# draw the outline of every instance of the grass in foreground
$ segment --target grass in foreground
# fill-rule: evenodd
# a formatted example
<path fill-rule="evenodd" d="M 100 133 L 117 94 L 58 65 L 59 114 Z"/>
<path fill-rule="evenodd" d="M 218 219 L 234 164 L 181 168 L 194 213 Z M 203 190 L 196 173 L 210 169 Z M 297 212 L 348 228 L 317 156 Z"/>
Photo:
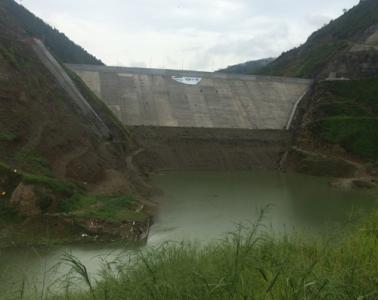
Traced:
<path fill-rule="evenodd" d="M 249 229 L 241 227 L 235 233 L 229 234 L 226 239 L 205 247 L 184 243 L 169 243 L 154 249 L 144 250 L 137 254 L 133 263 L 119 268 L 117 273 L 104 270 L 101 281 L 92 281 L 85 269 L 80 268 L 80 274 L 89 287 L 90 291 L 82 294 L 71 294 L 67 291 L 63 296 L 50 297 L 50 299 L 71 299 L 75 300 L 90 299 L 160 299 L 164 300 L 191 299 L 256 299 L 279 300 L 304 299 L 308 300 L 331 299 L 353 299 L 357 300 L 378 299 L 378 214 L 375 214 L 369 221 L 355 229 L 355 231 L 337 239 L 310 241 L 306 241 L 298 237 L 275 238 L 261 233 L 261 225 L 256 225 Z M 77 269 L 78 263 L 71 257 L 73 267 Z"/>

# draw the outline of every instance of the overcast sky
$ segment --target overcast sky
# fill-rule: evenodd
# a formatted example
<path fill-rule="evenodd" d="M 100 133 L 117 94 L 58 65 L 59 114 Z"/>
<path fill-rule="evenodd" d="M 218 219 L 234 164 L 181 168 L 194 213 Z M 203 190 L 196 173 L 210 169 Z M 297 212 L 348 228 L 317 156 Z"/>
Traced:
<path fill-rule="evenodd" d="M 343 9 L 348 9 L 357 4 L 360 0 L 188 0 L 23 0 L 19 2 L 48 23 L 63 32 L 74 41 L 109 65 L 201 70 L 212 71 L 233 64 L 255 59 L 278 56 L 282 52 L 299 45 L 304 42 L 310 33 L 342 14 Z"/>

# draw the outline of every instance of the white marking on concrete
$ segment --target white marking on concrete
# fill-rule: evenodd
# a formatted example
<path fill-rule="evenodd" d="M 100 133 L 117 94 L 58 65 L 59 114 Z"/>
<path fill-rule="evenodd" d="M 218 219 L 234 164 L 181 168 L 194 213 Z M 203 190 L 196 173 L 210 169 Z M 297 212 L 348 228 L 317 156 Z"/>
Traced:
<path fill-rule="evenodd" d="M 180 83 L 190 85 L 197 85 L 202 79 L 203 78 L 193 77 L 182 77 L 172 76 L 172 79 Z"/>
<path fill-rule="evenodd" d="M 297 111 L 298 106 L 299 104 L 305 96 L 307 93 L 307 89 L 298 99 L 293 106 L 288 122 L 285 128 L 286 130 L 290 130 L 293 120 Z"/>

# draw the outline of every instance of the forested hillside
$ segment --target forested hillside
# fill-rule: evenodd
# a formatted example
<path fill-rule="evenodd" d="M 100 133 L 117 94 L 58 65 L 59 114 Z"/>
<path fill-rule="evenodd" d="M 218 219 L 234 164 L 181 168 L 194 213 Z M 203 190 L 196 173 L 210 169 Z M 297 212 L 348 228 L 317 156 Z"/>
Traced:
<path fill-rule="evenodd" d="M 375 166 L 378 159 L 378 43 L 378 0 L 365 0 L 337 19 L 310 36 L 306 43 L 299 47 L 282 54 L 279 58 L 261 70 L 260 74 L 269 75 L 303 77 L 314 78 L 315 82 L 311 92 L 302 102 L 301 119 L 298 123 L 296 145 L 301 149 L 320 154 L 318 157 L 302 157 L 298 164 L 300 171 L 307 169 L 310 173 L 326 175 L 330 173 L 329 160 L 324 164 L 328 166 L 326 171 L 319 172 L 319 167 L 324 156 L 342 158 L 369 166 Z"/>
<path fill-rule="evenodd" d="M 325 81 L 317 83 L 313 90 L 312 101 L 308 110 L 305 116 L 299 141 L 300 145 L 314 150 L 325 151 L 334 154 L 342 155 L 348 153 L 360 158 L 373 162 L 378 161 L 378 78 L 371 78 L 369 79 L 342 81 Z"/>
<path fill-rule="evenodd" d="M 218 72 L 227 73 L 243 74 L 250 75 L 248 74 L 253 74 L 257 72 L 265 66 L 274 61 L 274 58 L 264 58 L 266 59 L 255 60 L 235 65 L 229 66 L 227 68 L 216 71 Z"/>
<path fill-rule="evenodd" d="M 70 39 L 56 29 L 52 27 L 26 9 L 21 5 L 12 0 L 1 0 L 0 5 L 0 19 L 8 24 L 6 25 L 13 24 L 13 30 L 18 31 L 23 34 L 41 39 L 49 49 L 61 62 L 66 63 L 86 64 L 103 65 L 103 62 L 87 52 L 85 49 L 71 41 Z"/>
<path fill-rule="evenodd" d="M 377 29 L 378 17 L 378 1 L 374 0 L 366 0 L 348 11 L 338 19 L 332 21 L 327 25 L 312 34 L 304 44 L 299 47 L 284 53 L 276 60 L 262 69 L 259 73 L 266 75 L 289 76 L 297 77 L 314 78 L 327 77 L 330 72 L 340 72 L 339 76 L 347 76 L 355 78 L 364 77 L 369 77 L 373 75 L 378 75 L 376 66 L 378 65 L 377 44 L 377 37 L 373 35 Z M 365 67 L 368 62 L 369 66 Z"/>

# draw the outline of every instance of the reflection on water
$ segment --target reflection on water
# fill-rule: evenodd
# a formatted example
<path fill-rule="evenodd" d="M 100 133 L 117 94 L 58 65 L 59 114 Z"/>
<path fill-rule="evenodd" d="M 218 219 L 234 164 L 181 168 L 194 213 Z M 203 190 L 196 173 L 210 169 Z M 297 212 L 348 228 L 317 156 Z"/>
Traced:
<path fill-rule="evenodd" d="M 275 232 L 290 232 L 293 228 L 309 233 L 323 232 L 329 223 L 343 224 L 354 216 L 366 212 L 375 205 L 376 191 L 360 191 L 340 190 L 329 187 L 326 179 L 293 174 L 261 171 L 255 172 L 189 172 L 169 172 L 154 176 L 153 182 L 164 191 L 164 196 L 160 199 L 160 207 L 147 244 L 153 245 L 164 241 L 190 239 L 208 241 L 222 237 L 224 233 L 233 230 L 236 224 L 256 221 L 262 209 L 271 206 L 263 222 Z M 53 290 L 62 290 L 66 287 L 57 285 L 70 269 L 67 265 L 60 265 L 63 251 L 71 253 L 84 263 L 91 274 L 97 274 L 106 262 L 119 262 L 123 259 L 127 259 L 129 251 L 125 247 L 104 245 L 76 246 L 50 249 L 15 249 L 0 251 L 0 289 L 4 298 L 6 294 L 15 296 L 25 278 L 29 292 L 31 287 L 47 287 L 53 284 Z M 79 284 L 78 280 L 72 280 L 71 284 Z"/>

